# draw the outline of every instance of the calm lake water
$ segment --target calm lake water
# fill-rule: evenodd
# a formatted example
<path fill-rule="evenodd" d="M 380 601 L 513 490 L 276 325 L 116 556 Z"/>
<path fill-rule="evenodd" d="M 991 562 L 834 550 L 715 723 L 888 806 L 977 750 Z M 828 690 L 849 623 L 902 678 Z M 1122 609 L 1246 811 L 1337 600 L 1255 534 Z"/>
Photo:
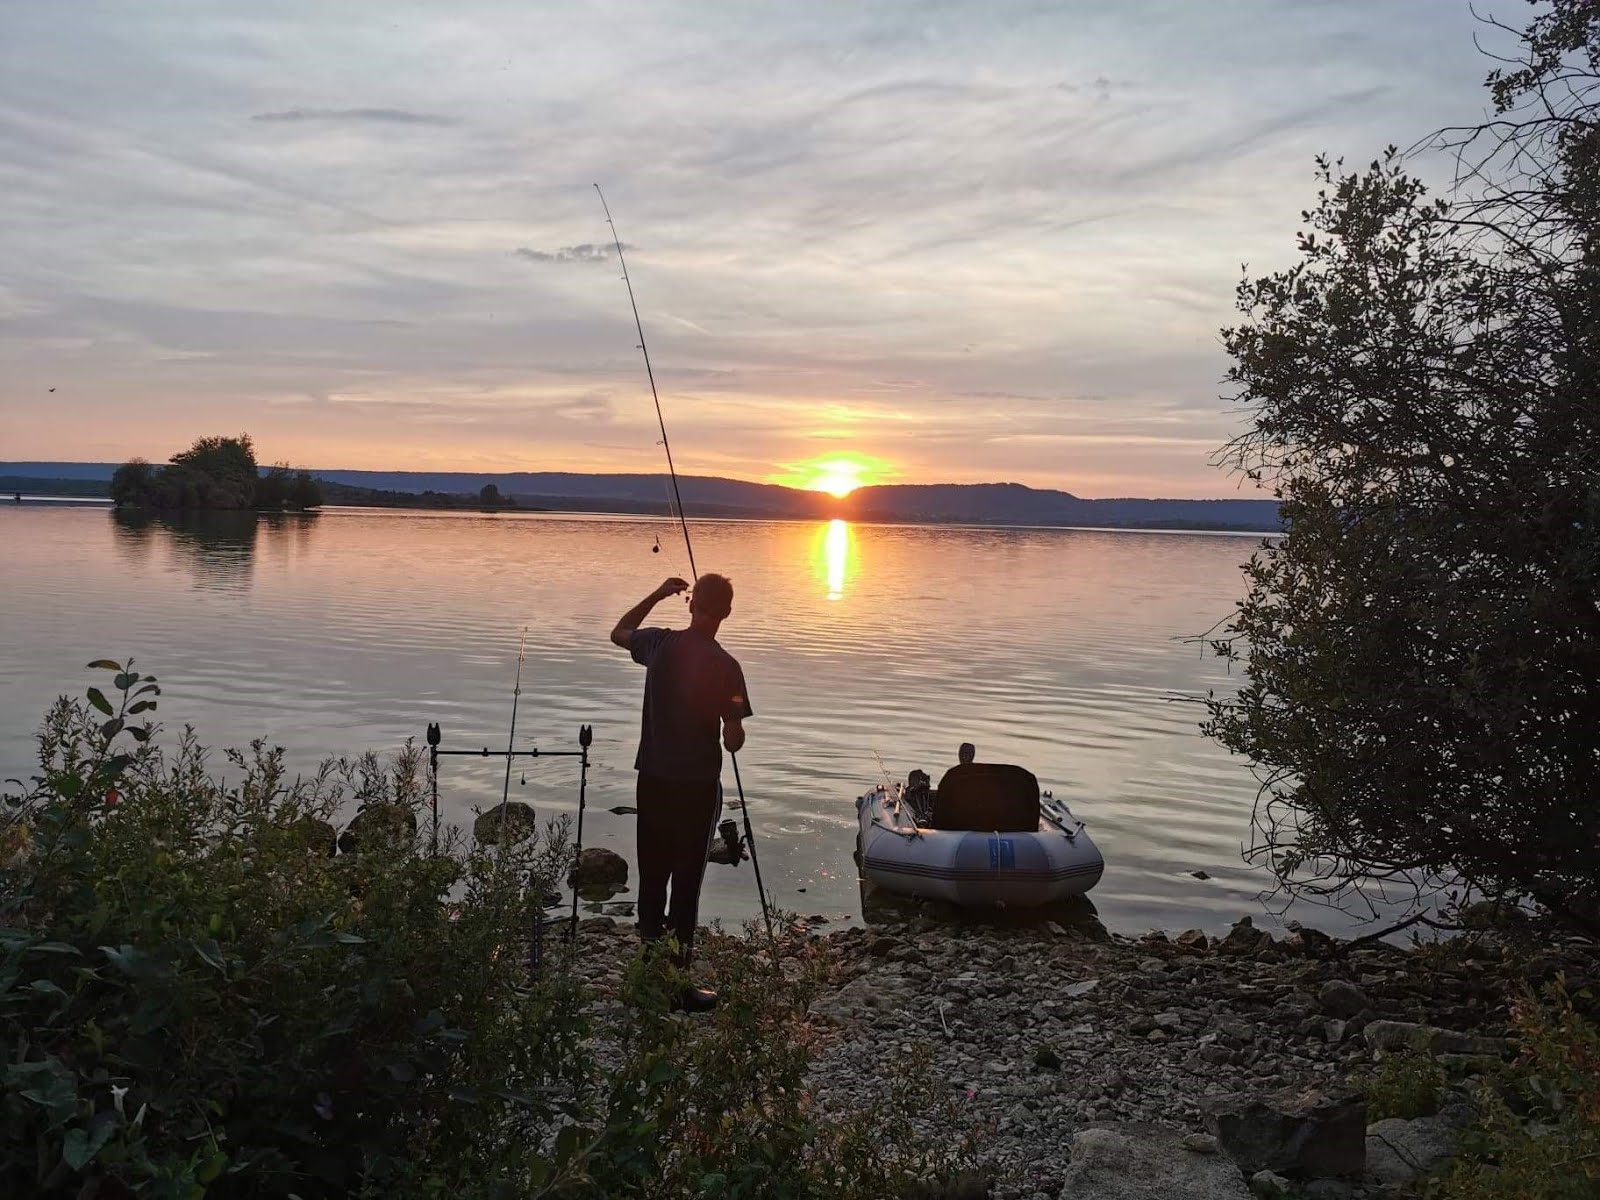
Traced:
<path fill-rule="evenodd" d="M 1198 734 L 1202 709 L 1173 699 L 1235 686 L 1222 664 L 1178 639 L 1209 629 L 1242 591 L 1240 568 L 1260 539 L 1246 536 L 789 523 L 696 522 L 696 560 L 733 578 L 738 595 L 721 640 L 744 663 L 755 713 L 740 761 L 765 876 L 779 904 L 797 911 L 859 921 L 853 798 L 881 778 L 877 754 L 897 779 L 916 766 L 938 777 L 963 739 L 976 742 L 981 760 L 1022 762 L 1088 822 L 1108 864 L 1092 901 L 1112 929 L 1223 927 L 1245 912 L 1262 919 L 1261 876 L 1240 861 L 1255 787 L 1249 769 Z M 518 743 L 572 749 L 581 722 L 596 728 L 585 840 L 633 858 L 632 819 L 605 810 L 631 802 L 641 671 L 606 638 L 616 618 L 667 575 L 688 573 L 675 525 L 640 518 L 335 510 L 312 516 L 125 522 L 100 507 L 0 507 L 0 776 L 26 776 L 33 767 L 33 731 L 52 698 L 90 683 L 89 659 L 129 656 L 162 679 L 161 718 L 170 735 L 189 722 L 216 748 L 264 736 L 306 770 L 324 756 L 394 748 L 439 721 L 448 748 L 504 747 L 519 632 L 529 630 Z M 458 821 L 499 799 L 502 773 L 494 764 L 456 758 L 441 769 L 442 809 Z M 540 759 L 511 790 L 546 814 L 576 810 L 576 764 Z M 749 867 L 709 867 L 702 914 L 736 921 L 758 913 Z M 687 623 L 681 599 L 660 605 L 654 624 Z M 1338 916 L 1320 909 L 1290 913 L 1332 931 L 1343 927 Z"/>

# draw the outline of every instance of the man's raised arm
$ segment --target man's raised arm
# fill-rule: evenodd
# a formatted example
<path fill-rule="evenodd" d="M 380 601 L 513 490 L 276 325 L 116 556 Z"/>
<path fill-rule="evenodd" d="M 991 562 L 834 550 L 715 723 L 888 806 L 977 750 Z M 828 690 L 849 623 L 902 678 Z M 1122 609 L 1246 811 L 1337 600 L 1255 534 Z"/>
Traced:
<path fill-rule="evenodd" d="M 631 649 L 631 638 L 641 623 L 657 603 L 667 597 L 688 590 L 689 584 L 681 578 L 674 577 L 666 580 L 657 589 L 622 616 L 612 631 L 610 637 L 611 641 L 620 648 Z"/>

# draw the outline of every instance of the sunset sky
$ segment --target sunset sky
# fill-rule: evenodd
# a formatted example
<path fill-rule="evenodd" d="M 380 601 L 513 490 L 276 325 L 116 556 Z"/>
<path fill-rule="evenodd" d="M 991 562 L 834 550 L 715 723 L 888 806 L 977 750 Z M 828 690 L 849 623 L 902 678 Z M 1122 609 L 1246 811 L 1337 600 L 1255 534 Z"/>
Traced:
<path fill-rule="evenodd" d="M 1018 481 L 1093 497 L 1241 495 L 1207 457 L 1238 425 L 1218 396 L 1226 362 L 1215 331 L 1230 320 L 1239 269 L 1287 265 L 1318 150 L 1358 161 L 1484 110 L 1483 73 L 1467 3 L 1454 0 L 1247 0 L 1013 3 L 106 3 L 0 0 L 0 460 L 163 458 L 199 434 L 250 431 L 264 457 L 324 468 L 658 471 L 663 463 L 631 318 L 592 182 L 603 185 L 626 245 L 680 471 L 842 488 L 851 481 Z M 1505 0 L 1495 15 L 1521 25 L 1527 7 Z"/>

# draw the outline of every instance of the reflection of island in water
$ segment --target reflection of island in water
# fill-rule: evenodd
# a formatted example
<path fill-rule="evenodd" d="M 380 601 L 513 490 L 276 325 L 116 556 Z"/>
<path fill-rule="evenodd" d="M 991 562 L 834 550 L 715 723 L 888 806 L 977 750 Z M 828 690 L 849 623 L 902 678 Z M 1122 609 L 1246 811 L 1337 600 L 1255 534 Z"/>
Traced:
<path fill-rule="evenodd" d="M 128 562 L 140 562 L 151 557 L 159 547 L 165 546 L 173 560 L 185 568 L 201 588 L 243 590 L 250 585 L 254 560 L 262 553 L 284 552 L 307 545 L 318 518 L 318 513 L 259 513 L 247 510 L 183 511 L 155 513 L 133 509 L 115 509 L 111 511 L 117 549 Z"/>

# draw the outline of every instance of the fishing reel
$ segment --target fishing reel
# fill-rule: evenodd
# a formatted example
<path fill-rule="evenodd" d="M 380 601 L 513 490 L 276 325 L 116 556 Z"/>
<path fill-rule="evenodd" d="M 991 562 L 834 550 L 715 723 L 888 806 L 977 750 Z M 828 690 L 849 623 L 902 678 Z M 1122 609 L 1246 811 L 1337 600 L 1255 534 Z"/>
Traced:
<path fill-rule="evenodd" d="M 745 843 L 740 835 L 737 823 L 732 819 L 724 819 L 719 824 L 717 830 L 720 840 L 712 845 L 707 856 L 708 861 L 724 865 L 736 865 L 747 856 Z"/>

